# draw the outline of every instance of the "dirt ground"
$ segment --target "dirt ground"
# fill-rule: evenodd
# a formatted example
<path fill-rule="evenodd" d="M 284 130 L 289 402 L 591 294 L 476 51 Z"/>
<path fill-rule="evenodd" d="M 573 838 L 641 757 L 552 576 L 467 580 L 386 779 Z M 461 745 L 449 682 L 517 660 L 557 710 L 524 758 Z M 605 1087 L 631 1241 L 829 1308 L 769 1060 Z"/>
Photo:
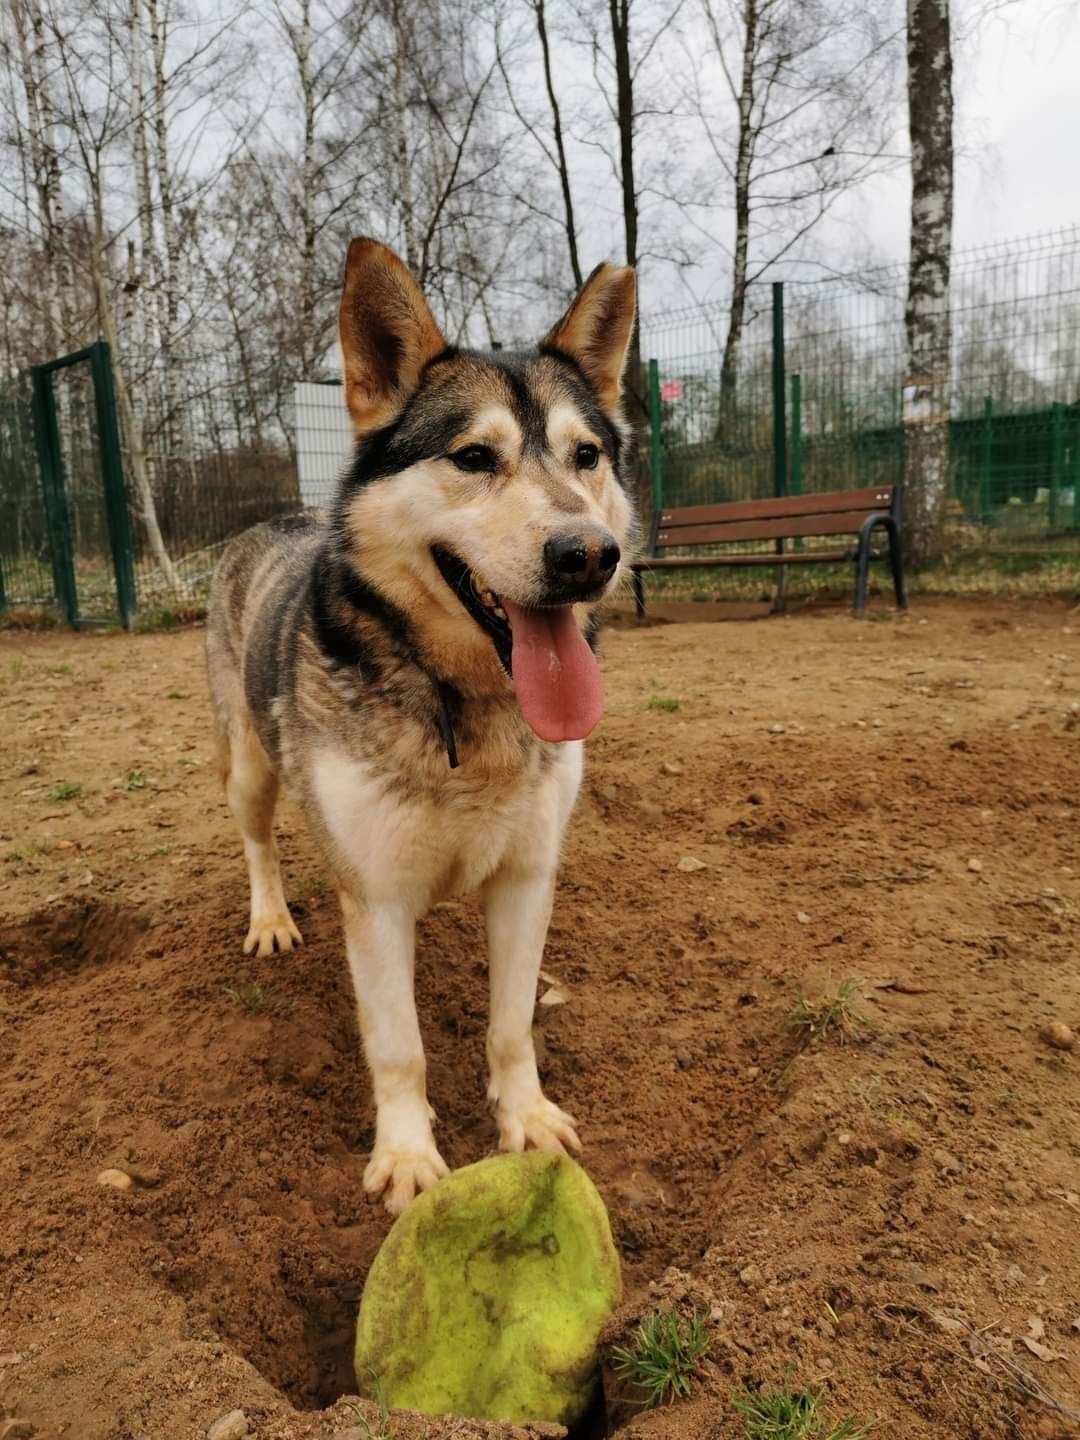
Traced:
<path fill-rule="evenodd" d="M 708 1309 L 712 1346 L 689 1402 L 626 1420 L 620 1436 L 722 1440 L 744 1433 L 730 1400 L 738 1386 L 790 1382 L 821 1391 L 831 1418 L 876 1419 L 887 1437 L 1048 1437 L 1080 1434 L 1063 1411 L 1080 1412 L 1080 1049 L 1055 1049 L 1043 1032 L 1054 1021 L 1079 1030 L 1080 617 L 1058 603 L 921 601 L 906 620 L 887 613 L 859 625 L 835 606 L 770 620 L 687 605 L 675 623 L 617 623 L 603 643 L 609 713 L 588 748 L 587 777 L 566 857 L 545 964 L 569 999 L 536 1015 L 547 1089 L 582 1121 L 586 1164 L 607 1201 L 625 1269 L 629 1318 L 671 1298 Z M 5 1440 L 201 1440 L 218 1416 L 241 1408 L 255 1440 L 364 1438 L 364 1414 L 349 1403 L 352 1325 L 366 1270 L 390 1223 L 360 1187 L 373 1122 L 332 894 L 300 816 L 285 803 L 278 816 L 287 889 L 307 944 L 288 958 L 245 959 L 246 883 L 238 839 L 219 792 L 209 744 L 201 630 L 137 636 L 3 633 L 0 650 L 0 1436 Z M 417 984 L 442 1152 L 454 1166 L 483 1156 L 495 1139 L 482 1094 L 486 986 L 479 914 L 471 902 L 442 905 L 422 927 Z M 832 993 L 856 983 L 847 1030 L 801 1038 L 787 1023 L 801 1001 Z M 495 1434 L 479 1426 L 394 1417 L 398 1437 Z M 126 1192 L 96 1183 L 110 1166 L 134 1178 Z"/>

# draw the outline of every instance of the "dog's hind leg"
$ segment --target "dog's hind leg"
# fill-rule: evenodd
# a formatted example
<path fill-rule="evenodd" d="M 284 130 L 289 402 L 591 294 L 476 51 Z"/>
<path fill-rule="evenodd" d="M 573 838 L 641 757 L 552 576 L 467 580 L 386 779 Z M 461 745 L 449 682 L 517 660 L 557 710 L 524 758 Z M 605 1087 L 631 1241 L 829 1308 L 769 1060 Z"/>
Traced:
<path fill-rule="evenodd" d="M 302 944 L 302 937 L 289 912 L 283 890 L 276 844 L 273 833 L 273 817 L 279 784 L 261 743 L 249 723 L 239 722 L 220 740 L 227 799 L 242 836 L 250 883 L 250 925 L 243 947 L 245 955 L 255 951 L 260 958 L 272 954 L 275 947 L 282 952 L 291 951 L 294 943 Z"/>

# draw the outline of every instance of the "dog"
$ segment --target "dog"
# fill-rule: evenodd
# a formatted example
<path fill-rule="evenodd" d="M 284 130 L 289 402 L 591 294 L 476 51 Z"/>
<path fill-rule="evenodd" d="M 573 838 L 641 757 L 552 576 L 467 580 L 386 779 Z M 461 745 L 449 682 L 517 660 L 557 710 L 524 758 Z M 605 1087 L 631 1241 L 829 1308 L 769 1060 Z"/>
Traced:
<path fill-rule="evenodd" d="M 583 740 L 602 717 L 602 683 L 594 653 L 598 603 L 618 586 L 632 559 L 637 531 L 630 497 L 630 436 L 621 409 L 624 368 L 635 317 L 633 270 L 601 264 L 537 349 L 513 353 L 469 351 L 447 344 L 416 281 L 390 248 L 359 238 L 349 247 L 339 319 L 344 395 L 357 443 L 331 509 L 259 524 L 228 543 L 213 578 L 207 625 L 208 679 L 227 801 L 240 829 L 250 882 L 250 920 L 243 953 L 287 952 L 302 939 L 285 902 L 273 829 L 273 810 L 281 780 L 301 805 L 334 878 L 377 1115 L 364 1187 L 396 1214 L 449 1171 L 435 1144 L 413 988 L 415 924 L 438 900 L 478 890 L 485 906 L 491 994 L 487 1057 L 500 1149 L 581 1150 L 575 1121 L 542 1093 L 531 1035 L 534 1005 L 562 841 L 582 776 Z"/>

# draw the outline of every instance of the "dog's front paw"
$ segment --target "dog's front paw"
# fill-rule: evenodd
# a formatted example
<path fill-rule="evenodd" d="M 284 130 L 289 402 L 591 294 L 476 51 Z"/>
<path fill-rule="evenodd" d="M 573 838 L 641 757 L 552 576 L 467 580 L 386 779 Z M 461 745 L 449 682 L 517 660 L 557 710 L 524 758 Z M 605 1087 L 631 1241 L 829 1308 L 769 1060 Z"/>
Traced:
<path fill-rule="evenodd" d="M 580 1152 L 583 1147 L 576 1131 L 577 1121 L 543 1096 L 539 1094 L 533 1103 L 521 1108 L 513 1109 L 501 1104 L 497 1105 L 497 1120 L 500 1138 L 500 1150 L 520 1153 L 528 1146 L 551 1152 Z"/>
<path fill-rule="evenodd" d="M 243 946 L 243 953 L 248 956 L 254 952 L 259 958 L 272 955 L 276 947 L 282 953 L 291 952 L 294 944 L 303 944 L 302 936 L 287 909 L 281 912 L 253 918 Z"/>
<path fill-rule="evenodd" d="M 363 1182 L 366 1191 L 375 1197 L 385 1191 L 384 1203 L 391 1214 L 399 1215 L 419 1193 L 428 1190 L 449 1173 L 449 1169 L 433 1144 L 421 1150 L 401 1150 L 388 1147 L 375 1147 L 365 1171 Z"/>

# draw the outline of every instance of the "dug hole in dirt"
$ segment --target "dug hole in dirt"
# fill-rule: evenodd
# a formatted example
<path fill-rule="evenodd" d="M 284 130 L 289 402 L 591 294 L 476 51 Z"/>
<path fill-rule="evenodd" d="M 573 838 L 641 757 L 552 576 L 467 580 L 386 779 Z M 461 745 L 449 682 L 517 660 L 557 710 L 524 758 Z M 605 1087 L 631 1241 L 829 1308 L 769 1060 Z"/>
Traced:
<path fill-rule="evenodd" d="M 616 624 L 603 642 L 608 714 L 588 748 L 587 776 L 563 866 L 536 1022 L 546 1088 L 581 1121 L 587 1167 L 609 1206 L 628 1298 L 607 1338 L 615 1344 L 640 1315 L 674 1305 L 706 1315 L 710 1346 L 686 1401 L 651 1412 L 613 1402 L 591 1425 L 653 1440 L 722 1440 L 745 1433 L 731 1397 L 742 1388 L 786 1383 L 818 1392 L 832 1424 L 850 1416 L 894 1437 L 1059 1437 L 1080 1431 L 1080 1151 L 1080 970 L 1077 963 L 1080 620 L 1061 604 L 922 601 L 910 617 L 855 623 L 836 608 L 765 622 Z M 246 884 L 238 837 L 220 795 L 210 745 L 200 631 L 161 635 L 0 635 L 0 709 L 6 741 L 0 777 L 0 1435 L 6 1440 L 189 1440 L 247 1434 L 260 1440 L 360 1440 L 381 1423 L 373 1407 L 350 1400 L 352 1331 L 365 1273 L 391 1222 L 361 1190 L 373 1119 L 333 896 L 298 812 L 283 803 L 278 824 L 287 890 L 306 945 L 287 958 L 245 959 Z M 456 1167 L 490 1152 L 495 1132 L 484 1102 L 485 958 L 478 907 L 443 904 L 421 928 L 417 986 L 442 1154 Z M 393 1415 L 389 1433 L 404 1439 L 526 1434 L 521 1428 Z M 840 1015 L 822 1035 L 823 1000 L 844 993 Z"/>

